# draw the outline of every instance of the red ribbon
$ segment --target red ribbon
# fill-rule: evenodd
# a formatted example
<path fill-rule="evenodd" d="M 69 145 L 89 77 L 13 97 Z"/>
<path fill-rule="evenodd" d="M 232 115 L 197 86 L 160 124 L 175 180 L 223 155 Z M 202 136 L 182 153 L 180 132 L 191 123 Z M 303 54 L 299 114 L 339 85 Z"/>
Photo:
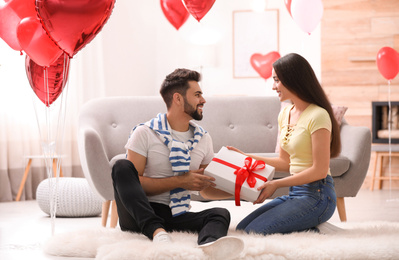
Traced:
<path fill-rule="evenodd" d="M 267 178 L 258 174 L 257 174 L 252 171 L 260 170 L 265 168 L 265 162 L 257 160 L 254 160 L 254 162 L 252 165 L 252 158 L 247 156 L 244 162 L 246 164 L 242 167 L 240 167 L 225 161 L 218 158 L 213 158 L 213 161 L 217 162 L 237 170 L 233 173 L 236 175 L 235 188 L 235 202 L 236 206 L 240 206 L 240 194 L 241 188 L 244 182 L 247 181 L 248 185 L 252 188 L 256 185 L 256 178 L 260 179 L 266 182 Z"/>

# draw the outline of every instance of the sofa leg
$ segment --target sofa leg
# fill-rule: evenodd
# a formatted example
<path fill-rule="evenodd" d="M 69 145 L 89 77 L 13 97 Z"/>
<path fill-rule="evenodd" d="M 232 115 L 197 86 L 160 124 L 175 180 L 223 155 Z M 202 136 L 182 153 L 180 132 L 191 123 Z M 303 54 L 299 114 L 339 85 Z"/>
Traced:
<path fill-rule="evenodd" d="M 345 222 L 347 221 L 345 205 L 344 197 L 337 197 L 337 208 L 340 220 L 342 221 L 340 222 Z"/>
<path fill-rule="evenodd" d="M 107 200 L 108 201 L 103 202 L 102 207 L 102 226 L 105 227 L 106 227 L 109 211 L 111 201 Z"/>
<path fill-rule="evenodd" d="M 118 219 L 118 215 L 116 202 L 114 199 L 111 204 L 111 219 L 110 226 L 111 228 L 115 228 L 117 224 Z"/>

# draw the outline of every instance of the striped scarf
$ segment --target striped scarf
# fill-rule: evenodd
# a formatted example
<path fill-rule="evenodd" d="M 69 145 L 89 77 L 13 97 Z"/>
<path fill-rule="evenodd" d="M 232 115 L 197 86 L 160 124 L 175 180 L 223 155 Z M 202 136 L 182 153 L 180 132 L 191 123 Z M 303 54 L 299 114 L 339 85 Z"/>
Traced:
<path fill-rule="evenodd" d="M 166 114 L 159 113 L 157 116 L 144 124 L 154 131 L 165 145 L 170 149 L 169 160 L 171 164 L 173 172 L 175 176 L 183 174 L 189 171 L 189 169 L 191 158 L 190 153 L 195 147 L 206 132 L 203 128 L 193 122 L 190 121 L 190 126 L 194 128 L 194 137 L 185 142 L 186 143 L 173 139 L 169 130 L 170 126 L 167 120 Z M 170 208 L 174 217 L 182 214 L 188 211 L 190 207 L 190 199 L 191 201 L 190 191 L 181 188 L 177 188 L 170 191 Z M 132 130 L 133 132 L 137 126 Z"/>

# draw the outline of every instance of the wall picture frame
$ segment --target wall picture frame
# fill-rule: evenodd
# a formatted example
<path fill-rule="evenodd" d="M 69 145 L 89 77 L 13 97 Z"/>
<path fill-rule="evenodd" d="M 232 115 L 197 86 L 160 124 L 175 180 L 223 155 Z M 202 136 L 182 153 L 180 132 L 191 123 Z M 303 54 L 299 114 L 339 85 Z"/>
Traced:
<path fill-rule="evenodd" d="M 233 78 L 260 78 L 259 74 L 251 67 L 250 60 L 251 56 L 255 53 L 259 53 L 263 55 L 273 51 L 279 51 L 279 9 L 269 9 L 262 12 L 256 12 L 248 10 L 238 11 L 233 11 Z"/>

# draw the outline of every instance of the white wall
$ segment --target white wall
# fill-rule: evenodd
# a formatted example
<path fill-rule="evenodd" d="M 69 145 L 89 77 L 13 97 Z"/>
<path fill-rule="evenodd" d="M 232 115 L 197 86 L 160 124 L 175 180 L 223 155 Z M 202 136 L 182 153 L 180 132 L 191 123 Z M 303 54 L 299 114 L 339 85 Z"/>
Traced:
<path fill-rule="evenodd" d="M 266 81 L 261 78 L 233 78 L 233 17 L 232 13 L 236 10 L 251 10 L 253 0 L 217 0 L 207 15 L 198 23 L 191 15 L 186 23 L 177 31 L 166 19 L 162 11 L 158 0 L 147 0 L 145 4 L 140 0 L 117 0 L 112 16 L 101 32 L 104 62 L 104 73 L 107 96 L 129 95 L 158 95 L 158 89 L 165 76 L 176 68 L 183 67 L 199 70 L 199 66 L 190 59 L 190 54 L 197 52 L 200 46 L 192 44 L 188 40 L 189 36 L 198 34 L 198 30 L 206 27 L 217 31 L 220 35 L 220 39 L 216 45 L 201 48 L 216 54 L 214 62 L 215 66 L 203 68 L 203 90 L 206 95 L 272 95 L 276 94 L 271 90 L 271 79 Z M 320 75 L 320 26 L 309 36 L 298 27 L 288 13 L 283 0 L 265 0 L 268 9 L 279 9 L 279 51 L 281 55 L 293 52 L 297 52 L 309 60 L 317 75 Z M 85 48 L 91 48 L 89 43 Z M 78 52 L 76 59 L 80 58 Z"/>

